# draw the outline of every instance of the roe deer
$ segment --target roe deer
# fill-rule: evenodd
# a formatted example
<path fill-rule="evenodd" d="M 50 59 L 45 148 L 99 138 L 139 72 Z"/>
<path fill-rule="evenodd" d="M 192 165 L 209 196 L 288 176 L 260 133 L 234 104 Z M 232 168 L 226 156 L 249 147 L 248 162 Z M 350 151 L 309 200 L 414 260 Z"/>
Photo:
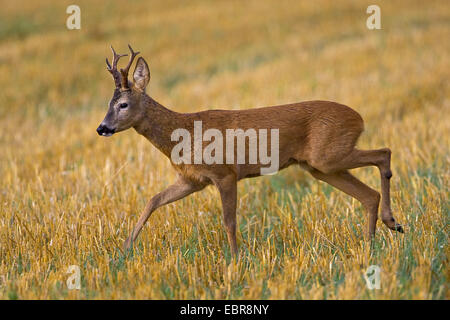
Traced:
<path fill-rule="evenodd" d="M 123 55 L 118 55 L 111 46 L 113 54 L 112 66 L 106 58 L 107 70 L 113 75 L 116 87 L 106 115 L 97 130 L 99 135 L 108 136 L 132 127 L 169 158 L 178 175 L 177 181 L 166 189 L 152 197 L 145 207 L 136 225 L 124 244 L 124 250 L 129 249 L 150 216 L 157 208 L 183 198 L 212 184 L 218 188 L 222 202 L 224 223 L 232 255 L 237 256 L 236 224 L 237 182 L 244 178 L 260 176 L 261 163 L 228 163 L 198 164 L 174 163 L 171 158 L 171 150 L 176 144 L 171 138 L 171 133 L 181 127 L 192 133 L 194 129 L 194 121 L 201 121 L 206 128 L 214 128 L 222 132 L 228 129 L 279 129 L 279 170 L 296 163 L 306 170 L 315 178 L 326 182 L 360 201 L 363 206 L 368 212 L 368 238 L 374 237 L 380 199 L 380 194 L 353 176 L 348 170 L 366 166 L 378 166 L 381 179 L 381 218 L 385 225 L 392 230 L 403 232 L 403 227 L 394 220 L 390 206 L 390 182 L 391 174 L 390 165 L 391 151 L 387 148 L 372 150 L 359 150 L 354 147 L 363 129 L 363 120 L 357 112 L 346 106 L 334 102 L 324 101 L 310 101 L 284 105 L 243 110 L 212 110 L 193 113 L 180 113 L 169 110 L 151 98 L 145 91 L 150 79 L 150 72 L 146 62 L 141 56 L 137 61 L 133 76 L 134 81 L 128 81 L 128 71 L 138 53 L 128 46 L 131 53 L 127 66 L 119 72 L 117 68 L 118 61 Z"/>

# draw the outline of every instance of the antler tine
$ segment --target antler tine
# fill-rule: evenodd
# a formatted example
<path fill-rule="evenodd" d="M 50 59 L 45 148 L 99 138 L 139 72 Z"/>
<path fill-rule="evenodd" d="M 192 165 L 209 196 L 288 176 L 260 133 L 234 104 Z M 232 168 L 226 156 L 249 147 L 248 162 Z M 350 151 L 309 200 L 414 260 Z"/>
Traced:
<path fill-rule="evenodd" d="M 127 89 L 129 89 L 128 82 L 128 76 L 129 68 L 130 68 L 132 64 L 134 59 L 140 52 L 134 52 L 131 46 L 128 43 L 128 47 L 130 51 L 131 55 L 129 61 L 127 65 L 124 69 L 120 69 L 120 72 L 122 76 L 121 78 L 122 82 L 122 88 Z"/>
<path fill-rule="evenodd" d="M 117 88 L 120 88 L 121 84 L 121 79 L 120 74 L 117 69 L 117 64 L 120 58 L 124 56 L 127 56 L 127 54 L 117 54 L 113 48 L 112 45 L 110 46 L 113 53 L 112 67 L 108 60 L 106 57 L 107 70 L 112 74 Z"/>

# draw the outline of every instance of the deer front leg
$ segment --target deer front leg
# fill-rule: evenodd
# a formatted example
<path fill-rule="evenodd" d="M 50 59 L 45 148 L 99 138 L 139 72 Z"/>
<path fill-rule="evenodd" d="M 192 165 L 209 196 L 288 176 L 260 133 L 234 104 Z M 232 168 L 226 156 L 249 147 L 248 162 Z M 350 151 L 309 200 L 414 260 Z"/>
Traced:
<path fill-rule="evenodd" d="M 228 240 L 231 250 L 233 257 L 237 257 L 238 253 L 238 248 L 236 238 L 236 216 L 237 194 L 237 180 L 234 174 L 231 174 L 221 179 L 214 182 L 220 193 L 222 203 L 224 224 L 226 229 Z"/>
<path fill-rule="evenodd" d="M 183 198 L 192 193 L 200 190 L 204 188 L 204 185 L 199 185 L 192 182 L 182 177 L 178 177 L 180 178 L 173 184 L 163 191 L 157 194 L 153 197 L 148 202 L 131 234 L 126 240 L 123 246 L 126 252 L 132 245 L 132 244 L 136 239 L 144 225 L 152 213 L 158 208 L 162 206 L 178 200 Z"/>

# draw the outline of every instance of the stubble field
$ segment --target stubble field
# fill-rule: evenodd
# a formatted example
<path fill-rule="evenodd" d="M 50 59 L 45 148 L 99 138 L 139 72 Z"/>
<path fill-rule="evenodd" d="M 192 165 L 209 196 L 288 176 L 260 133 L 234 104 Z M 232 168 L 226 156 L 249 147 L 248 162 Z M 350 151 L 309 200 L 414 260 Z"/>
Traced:
<path fill-rule="evenodd" d="M 366 8 L 374 1 L 132 1 L 128 2 L 76 1 L 81 9 L 81 30 L 66 30 L 68 1 L 1 1 L 0 26 L 0 299 L 415 299 L 448 299 L 449 153 L 450 6 L 447 1 L 375 1 L 381 8 L 382 30 L 366 29 Z M 387 147 L 393 149 L 391 189 L 393 216 L 406 227 L 404 235 L 389 231 L 379 220 L 376 238 L 372 247 L 364 240 L 367 218 L 358 201 L 311 177 L 298 167 L 290 167 L 277 175 L 241 181 L 238 186 L 238 237 L 240 260 L 232 261 L 222 221 L 219 193 L 212 187 L 155 211 L 141 234 L 132 255 L 124 256 L 119 248 L 130 232 L 147 200 L 176 179 L 168 160 L 132 129 L 105 140 L 94 132 L 106 112 L 114 87 L 110 75 L 105 68 L 104 57 L 110 57 L 109 44 L 124 53 L 129 42 L 149 62 L 151 77 L 148 93 L 161 104 L 182 113 L 216 108 L 240 109 L 318 99 L 337 101 L 356 109 L 365 120 L 365 130 L 357 146 L 364 149 Z M 371 264 L 381 267 L 381 289 L 369 290 L 362 275 Z M 352 170 L 356 176 L 379 191 L 379 172 L 373 168 Z M 74 264 L 81 268 L 81 290 L 69 290 L 67 268 Z"/>

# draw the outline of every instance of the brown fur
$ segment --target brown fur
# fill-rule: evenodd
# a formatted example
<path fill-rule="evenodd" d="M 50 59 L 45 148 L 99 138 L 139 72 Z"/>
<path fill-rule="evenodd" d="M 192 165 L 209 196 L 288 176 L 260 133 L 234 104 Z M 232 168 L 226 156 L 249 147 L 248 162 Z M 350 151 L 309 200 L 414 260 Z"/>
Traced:
<path fill-rule="evenodd" d="M 145 93 L 145 88 L 150 79 L 150 73 L 144 60 L 139 57 L 134 74 L 134 83 L 129 87 L 122 85 L 111 102 L 109 110 L 101 126 L 113 126 L 116 132 L 132 127 L 140 134 L 144 136 L 157 148 L 170 159 L 171 150 L 178 142 L 171 141 L 171 133 L 178 128 L 187 129 L 193 137 L 194 121 L 203 121 L 203 131 L 212 128 L 220 130 L 225 138 L 225 129 L 279 129 L 279 164 L 280 170 L 297 163 L 317 179 L 324 181 L 359 200 L 369 213 L 368 236 L 374 237 L 380 199 L 380 194 L 363 183 L 349 173 L 349 169 L 373 165 L 379 167 L 381 178 L 382 200 L 381 213 L 382 221 L 391 229 L 403 232 L 402 227 L 394 221 L 390 207 L 389 180 L 392 175 L 390 169 L 390 149 L 366 150 L 356 150 L 355 145 L 364 127 L 362 118 L 357 112 L 346 106 L 334 102 L 324 101 L 310 101 L 284 105 L 243 110 L 211 110 L 193 113 L 178 113 L 165 108 Z M 251 164 L 244 164 L 172 164 L 178 175 L 177 181 L 149 201 L 131 235 L 125 242 L 124 248 L 129 249 L 153 211 L 164 205 L 180 199 L 211 184 L 218 188 L 222 200 L 224 223 L 233 255 L 239 253 L 236 241 L 236 218 L 237 182 L 243 178 L 260 176 L 261 163 Z M 118 105 L 125 102 L 129 105 L 126 110 L 119 110 Z M 268 148 L 270 151 L 270 139 L 268 139 Z M 211 142 L 204 142 L 204 147 Z M 119 82 L 116 75 L 114 81 Z"/>

